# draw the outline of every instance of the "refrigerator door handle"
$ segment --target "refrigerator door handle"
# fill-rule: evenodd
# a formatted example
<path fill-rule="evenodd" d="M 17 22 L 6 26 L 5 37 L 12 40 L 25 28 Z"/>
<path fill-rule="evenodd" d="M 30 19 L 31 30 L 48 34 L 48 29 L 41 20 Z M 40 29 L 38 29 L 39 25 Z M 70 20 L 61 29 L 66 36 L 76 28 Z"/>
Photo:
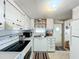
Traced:
<path fill-rule="evenodd" d="M 75 35 L 72 35 L 72 37 L 76 37 L 79 38 L 79 36 Z"/>

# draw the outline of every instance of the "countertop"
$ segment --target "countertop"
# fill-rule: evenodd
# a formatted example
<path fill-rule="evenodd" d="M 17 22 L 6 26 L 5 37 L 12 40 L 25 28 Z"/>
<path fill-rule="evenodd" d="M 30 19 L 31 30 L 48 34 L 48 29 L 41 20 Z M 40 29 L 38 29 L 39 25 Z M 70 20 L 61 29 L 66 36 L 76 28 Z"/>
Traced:
<path fill-rule="evenodd" d="M 70 52 L 68 51 L 56 51 L 53 53 L 48 53 L 50 59 L 70 59 L 70 54 L 69 56 Z"/>
<path fill-rule="evenodd" d="M 19 52 L 0 52 L 0 59 L 14 59 L 18 56 Z"/>

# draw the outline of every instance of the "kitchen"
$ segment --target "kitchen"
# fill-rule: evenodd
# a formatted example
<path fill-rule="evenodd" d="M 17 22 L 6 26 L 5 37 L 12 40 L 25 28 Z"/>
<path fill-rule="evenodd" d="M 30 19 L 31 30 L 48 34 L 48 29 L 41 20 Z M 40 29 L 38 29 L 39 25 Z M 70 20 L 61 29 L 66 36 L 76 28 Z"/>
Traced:
<path fill-rule="evenodd" d="M 78 41 L 78 29 L 79 19 L 78 21 L 79 15 L 79 2 L 78 0 L 68 1 L 70 2 L 63 0 L 55 0 L 57 1 L 51 0 L 50 1 L 44 0 L 43 1 L 37 0 L 19 0 L 0 0 L 0 59 L 78 59 L 79 57 L 78 46 L 77 46 L 79 42 Z M 56 5 L 60 6 L 60 4 L 62 4 L 64 5 L 60 7 L 62 8 L 58 8 L 58 11 Z M 73 3 L 73 5 L 70 5 L 71 4 L 69 3 Z M 52 4 L 54 4 L 54 5 L 52 8 Z M 70 6 L 68 7 L 67 7 L 68 5 Z"/>

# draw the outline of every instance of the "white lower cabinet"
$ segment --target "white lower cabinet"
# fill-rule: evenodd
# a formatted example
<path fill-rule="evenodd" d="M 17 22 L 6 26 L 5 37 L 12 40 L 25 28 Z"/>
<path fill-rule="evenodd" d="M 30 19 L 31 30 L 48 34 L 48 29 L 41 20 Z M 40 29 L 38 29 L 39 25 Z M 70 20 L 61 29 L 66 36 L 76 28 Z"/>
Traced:
<path fill-rule="evenodd" d="M 33 47 L 34 49 L 32 50 L 37 51 L 47 51 L 47 42 L 46 38 L 34 38 L 33 43 Z"/>
<path fill-rule="evenodd" d="M 40 39 L 41 38 L 34 38 L 33 41 L 33 50 L 36 51 L 41 51 L 40 48 L 41 45 L 39 44 L 41 44 Z"/>
<path fill-rule="evenodd" d="M 51 51 L 49 52 L 54 51 L 55 51 L 55 39 L 51 38 L 48 38 L 47 40 L 47 44 L 48 50 L 46 51 Z"/>
<path fill-rule="evenodd" d="M 41 51 L 47 51 L 47 39 L 46 38 L 42 38 L 40 43 L 41 49 Z"/>
<path fill-rule="evenodd" d="M 33 51 L 55 51 L 55 40 L 52 38 L 34 38 L 33 41 Z"/>

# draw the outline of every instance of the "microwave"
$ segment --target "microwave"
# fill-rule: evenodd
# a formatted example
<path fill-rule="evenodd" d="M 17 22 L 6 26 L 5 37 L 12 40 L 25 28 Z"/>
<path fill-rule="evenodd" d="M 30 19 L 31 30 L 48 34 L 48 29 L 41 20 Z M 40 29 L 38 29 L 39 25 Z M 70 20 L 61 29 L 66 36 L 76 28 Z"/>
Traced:
<path fill-rule="evenodd" d="M 24 31 L 23 34 L 25 37 L 26 38 L 28 38 L 32 36 L 32 31 L 30 30 L 28 31 Z"/>

